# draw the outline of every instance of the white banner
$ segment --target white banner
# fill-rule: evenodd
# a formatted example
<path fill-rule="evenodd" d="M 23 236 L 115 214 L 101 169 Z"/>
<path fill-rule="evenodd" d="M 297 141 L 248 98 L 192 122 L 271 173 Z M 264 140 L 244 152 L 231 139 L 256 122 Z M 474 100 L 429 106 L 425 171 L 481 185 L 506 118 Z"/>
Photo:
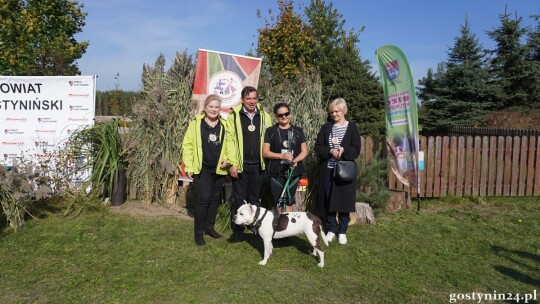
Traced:
<path fill-rule="evenodd" d="M 96 76 L 0 76 L 0 164 L 11 166 L 16 158 L 26 156 L 36 160 L 47 157 L 48 153 L 63 146 L 72 132 L 81 127 L 94 125 L 95 111 L 95 88 Z"/>

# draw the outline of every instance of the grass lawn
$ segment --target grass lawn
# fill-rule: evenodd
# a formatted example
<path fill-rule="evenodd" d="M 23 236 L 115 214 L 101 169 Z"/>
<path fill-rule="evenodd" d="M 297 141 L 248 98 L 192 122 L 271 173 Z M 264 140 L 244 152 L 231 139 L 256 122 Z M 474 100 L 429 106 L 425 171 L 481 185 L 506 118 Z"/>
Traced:
<path fill-rule="evenodd" d="M 419 214 L 415 209 L 383 214 L 378 219 L 377 225 L 357 225 L 350 227 L 347 246 L 334 242 L 325 248 L 325 268 L 317 268 L 317 258 L 308 255 L 311 249 L 305 237 L 295 237 L 290 245 L 276 245 L 267 266 L 259 266 L 263 248 L 260 238 L 250 235 L 244 243 L 229 243 L 226 239 L 214 240 L 207 238 L 207 245 L 199 248 L 193 242 L 192 221 L 179 217 L 144 217 L 114 214 L 107 211 L 87 213 L 71 219 L 53 213 L 38 220 L 31 220 L 16 233 L 6 230 L 0 234 L 0 303 L 388 303 L 448 303 L 452 293 L 531 293 L 536 289 L 540 301 L 540 198 L 490 198 L 483 200 L 448 199 L 444 201 L 425 201 Z M 462 303 L 479 303 L 475 300 Z"/>

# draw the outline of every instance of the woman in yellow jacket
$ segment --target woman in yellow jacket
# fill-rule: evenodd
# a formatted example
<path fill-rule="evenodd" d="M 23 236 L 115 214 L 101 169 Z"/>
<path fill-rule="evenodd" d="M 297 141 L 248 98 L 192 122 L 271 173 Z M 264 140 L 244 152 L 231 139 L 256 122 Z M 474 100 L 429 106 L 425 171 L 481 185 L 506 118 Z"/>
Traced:
<path fill-rule="evenodd" d="M 220 115 L 221 100 L 219 96 L 212 94 L 207 97 L 204 103 L 204 113 L 197 115 L 194 120 L 190 122 L 182 143 L 183 153 L 182 157 L 186 173 L 189 177 L 193 179 L 196 195 L 196 200 L 194 208 L 194 239 L 196 244 L 200 246 L 206 245 L 202 234 L 204 234 L 217 239 L 222 237 L 214 228 L 216 216 L 225 177 L 227 173 L 226 169 L 227 163 L 224 156 L 224 151 L 223 147 L 225 135 L 225 130 L 224 121 Z"/>

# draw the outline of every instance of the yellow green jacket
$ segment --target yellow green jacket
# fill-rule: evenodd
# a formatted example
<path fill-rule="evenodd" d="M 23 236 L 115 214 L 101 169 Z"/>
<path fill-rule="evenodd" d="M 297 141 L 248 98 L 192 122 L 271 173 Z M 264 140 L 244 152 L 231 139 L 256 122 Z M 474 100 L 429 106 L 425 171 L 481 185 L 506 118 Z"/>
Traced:
<path fill-rule="evenodd" d="M 182 143 L 182 158 L 185 168 L 185 172 L 192 172 L 195 174 L 199 174 L 202 168 L 203 156 L 201 136 L 201 123 L 205 116 L 205 114 L 199 114 L 190 122 Z M 218 164 L 216 170 L 216 174 L 223 175 L 227 174 L 226 168 L 224 169 L 220 168 L 221 163 L 225 156 L 225 145 L 223 142 Z M 226 121 L 220 116 L 219 117 L 221 126 L 219 132 L 218 140 L 223 140 L 222 132 L 225 132 Z"/>
<path fill-rule="evenodd" d="M 225 142 L 226 158 L 230 166 L 235 165 L 240 173 L 243 171 L 243 137 L 240 116 L 240 111 L 244 105 L 241 104 L 232 108 L 226 122 L 226 131 Z M 263 170 L 265 169 L 265 163 L 262 154 L 262 149 L 264 141 L 264 133 L 266 129 L 272 125 L 272 120 L 270 114 L 269 114 L 263 110 L 261 105 L 257 103 L 257 110 L 261 118 L 261 123 L 260 134 L 261 138 L 260 145 L 260 163 Z"/>

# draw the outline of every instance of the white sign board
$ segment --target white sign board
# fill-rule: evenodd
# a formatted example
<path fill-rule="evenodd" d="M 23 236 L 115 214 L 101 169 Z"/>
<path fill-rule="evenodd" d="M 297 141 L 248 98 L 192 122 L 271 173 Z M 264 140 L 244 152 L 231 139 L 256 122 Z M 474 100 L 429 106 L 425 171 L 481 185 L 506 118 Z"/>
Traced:
<path fill-rule="evenodd" d="M 73 131 L 85 126 L 94 125 L 96 76 L 0 76 L 0 164 L 10 166 L 16 158 L 23 156 L 36 160 L 47 157 L 46 152 L 62 147 Z"/>

